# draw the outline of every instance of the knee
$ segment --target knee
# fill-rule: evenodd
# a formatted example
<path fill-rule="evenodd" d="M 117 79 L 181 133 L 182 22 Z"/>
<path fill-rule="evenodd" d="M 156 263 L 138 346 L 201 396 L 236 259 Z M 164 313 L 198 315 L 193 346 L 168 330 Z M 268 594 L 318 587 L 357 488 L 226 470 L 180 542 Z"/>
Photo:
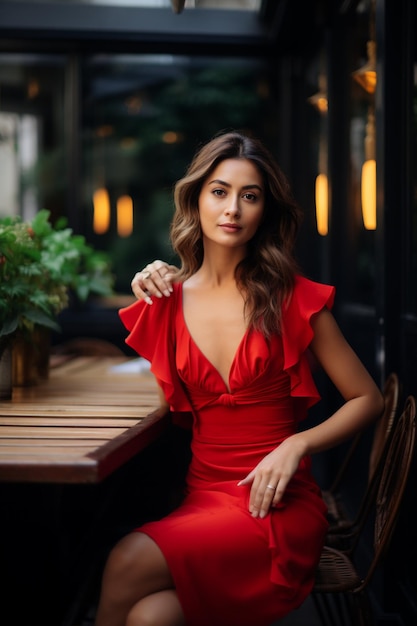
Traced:
<path fill-rule="evenodd" d="M 107 560 L 105 571 L 106 577 L 121 581 L 126 581 L 126 578 L 137 577 L 137 569 L 140 567 L 141 561 L 142 544 L 140 534 L 133 533 L 125 537 L 117 543 L 115 547 L 111 551 Z"/>
<path fill-rule="evenodd" d="M 174 589 L 166 589 L 161 591 L 149 594 L 141 599 L 130 609 L 125 622 L 126 626 L 185 626 L 185 621 L 183 611 L 176 593 Z"/>
<path fill-rule="evenodd" d="M 129 612 L 127 616 L 126 622 L 126 626 L 158 626 L 155 620 L 155 616 L 147 605 L 147 603 L 142 602 L 138 602 Z"/>

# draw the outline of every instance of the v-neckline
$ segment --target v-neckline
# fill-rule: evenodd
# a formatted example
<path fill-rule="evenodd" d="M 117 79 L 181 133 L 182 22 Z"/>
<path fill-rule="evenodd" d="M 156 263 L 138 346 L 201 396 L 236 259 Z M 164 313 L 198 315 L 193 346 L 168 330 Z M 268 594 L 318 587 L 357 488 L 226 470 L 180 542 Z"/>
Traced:
<path fill-rule="evenodd" d="M 246 328 L 246 329 L 239 342 L 229 368 L 227 382 L 223 377 L 217 368 L 204 353 L 193 337 L 186 322 L 184 313 L 183 292 L 183 284 L 180 282 L 180 307 L 182 322 L 191 342 L 198 352 L 211 367 L 223 384 L 228 394 L 232 393 L 230 382 L 231 375 L 238 355 L 241 349 L 241 347 L 247 336 L 250 328 Z"/>

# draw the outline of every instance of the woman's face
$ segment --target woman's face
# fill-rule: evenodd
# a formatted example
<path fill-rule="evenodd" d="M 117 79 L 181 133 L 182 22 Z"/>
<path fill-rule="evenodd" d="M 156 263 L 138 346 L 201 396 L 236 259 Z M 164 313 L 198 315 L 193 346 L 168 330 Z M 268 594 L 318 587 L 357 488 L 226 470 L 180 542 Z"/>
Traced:
<path fill-rule="evenodd" d="M 204 242 L 212 241 L 220 245 L 234 248 L 244 246 L 253 238 L 262 219 L 264 210 L 265 194 L 263 179 L 255 165 L 250 160 L 237 158 L 223 160 L 205 180 L 201 189 L 199 197 L 199 211 L 200 221 Z"/>

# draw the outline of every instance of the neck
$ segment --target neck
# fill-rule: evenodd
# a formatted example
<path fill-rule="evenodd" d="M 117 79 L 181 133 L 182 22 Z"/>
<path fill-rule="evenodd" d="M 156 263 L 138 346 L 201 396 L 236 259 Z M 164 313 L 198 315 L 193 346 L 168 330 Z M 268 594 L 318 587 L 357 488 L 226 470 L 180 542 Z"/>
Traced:
<path fill-rule="evenodd" d="M 219 247 L 215 250 L 208 249 L 205 246 L 203 263 L 196 274 L 199 280 L 210 286 L 226 286 L 231 284 L 235 285 L 235 270 L 240 261 L 244 258 L 245 251 L 240 248 L 229 248 Z"/>

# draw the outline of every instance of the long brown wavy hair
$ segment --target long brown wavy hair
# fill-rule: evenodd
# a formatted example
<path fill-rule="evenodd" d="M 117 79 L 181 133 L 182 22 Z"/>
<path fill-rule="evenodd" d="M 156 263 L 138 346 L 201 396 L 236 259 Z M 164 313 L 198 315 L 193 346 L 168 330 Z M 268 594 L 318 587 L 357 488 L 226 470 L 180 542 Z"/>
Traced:
<path fill-rule="evenodd" d="M 263 178 L 265 189 L 265 201 L 263 218 L 256 233 L 247 245 L 247 255 L 237 266 L 235 272 L 236 282 L 245 299 L 245 313 L 249 326 L 261 331 L 266 337 L 280 331 L 281 310 L 284 302 L 291 294 L 297 269 L 293 254 L 293 250 L 301 216 L 300 211 L 292 195 L 287 179 L 271 154 L 259 140 L 238 132 L 227 132 L 214 138 L 197 152 L 184 177 L 177 182 L 174 193 L 175 211 L 171 227 L 171 240 L 173 248 L 181 260 L 181 268 L 176 280 L 184 280 L 196 272 L 201 266 L 204 253 L 198 206 L 200 192 L 204 182 L 221 161 L 228 159 L 247 159 L 255 165 Z"/>

